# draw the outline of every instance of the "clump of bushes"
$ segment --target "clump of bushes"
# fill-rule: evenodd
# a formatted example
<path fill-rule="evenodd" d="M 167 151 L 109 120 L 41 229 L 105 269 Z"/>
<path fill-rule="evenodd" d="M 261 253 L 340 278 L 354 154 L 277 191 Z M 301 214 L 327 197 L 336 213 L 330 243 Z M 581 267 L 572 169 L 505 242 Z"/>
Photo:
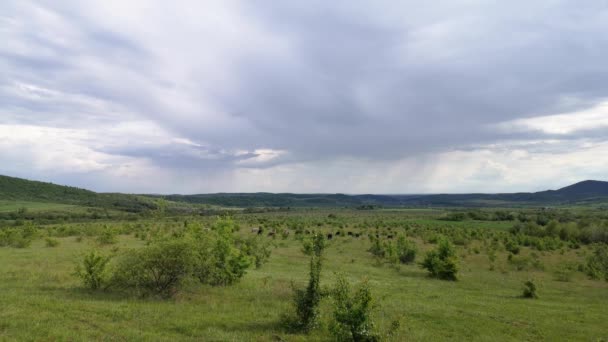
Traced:
<path fill-rule="evenodd" d="M 33 240 L 38 234 L 38 230 L 32 223 L 28 222 L 21 227 L 15 228 L 8 228 L 0 230 L 0 247 L 6 246 L 16 248 L 28 248 L 31 244 Z"/>
<path fill-rule="evenodd" d="M 232 234 L 239 228 L 230 218 L 219 219 L 209 230 L 197 226 L 185 227 L 185 231 L 173 232 L 168 236 L 156 235 L 142 248 L 126 250 L 116 258 L 112 265 L 111 272 L 105 269 L 109 260 L 93 252 L 85 257 L 82 263 L 78 266 L 76 274 L 81 278 L 85 287 L 97 290 L 106 279 L 107 286 L 144 295 L 157 295 L 163 297 L 170 297 L 176 294 L 185 282 L 195 279 L 202 283 L 214 286 L 230 285 L 242 278 L 253 260 L 259 266 L 268 258 L 270 251 L 267 247 L 262 247 L 253 243 L 242 243 L 240 250 Z"/>
<path fill-rule="evenodd" d="M 375 327 L 371 317 L 371 313 L 373 306 L 373 300 L 371 290 L 367 281 L 365 281 L 357 288 L 353 291 L 349 283 L 343 275 L 339 275 L 332 293 L 333 305 L 333 317 L 330 327 L 330 331 L 337 341 L 362 341 L 371 342 L 380 340 L 379 334 L 375 331 Z"/>
<path fill-rule="evenodd" d="M 458 269 L 457 258 L 453 244 L 447 238 L 440 238 L 437 249 L 431 251 L 427 253 L 424 260 L 421 264 L 422 268 L 426 269 L 431 277 L 440 279 L 453 281 L 457 280 L 457 275 Z"/>

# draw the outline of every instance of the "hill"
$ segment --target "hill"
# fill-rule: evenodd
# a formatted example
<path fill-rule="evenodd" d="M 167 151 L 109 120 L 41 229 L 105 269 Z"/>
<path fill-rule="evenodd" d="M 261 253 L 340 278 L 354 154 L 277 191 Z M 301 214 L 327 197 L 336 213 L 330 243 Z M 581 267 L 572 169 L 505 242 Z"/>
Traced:
<path fill-rule="evenodd" d="M 485 194 L 445 194 L 401 195 L 374 195 L 370 194 L 358 195 L 333 194 L 251 193 L 228 193 L 160 196 L 170 201 L 240 207 L 358 207 L 365 208 L 371 206 L 395 207 L 404 206 L 466 206 L 470 207 L 481 206 L 515 206 L 532 205 L 536 206 L 553 205 L 566 205 L 608 202 L 608 182 L 588 180 L 581 182 L 556 190 L 550 190 L 532 193 L 523 192 L 519 193 Z"/>
<path fill-rule="evenodd" d="M 110 208 L 132 212 L 139 212 L 144 210 L 157 208 L 152 199 L 134 195 L 111 193 L 98 193 L 80 188 L 58 185 L 50 183 L 35 181 L 0 175 L 0 200 L 13 201 L 25 201 L 51 203 L 58 203 L 85 206 Z"/>
<path fill-rule="evenodd" d="M 253 193 L 228 193 L 181 195 L 136 195 L 113 193 L 100 193 L 78 188 L 5 176 L 0 176 L 0 200 L 58 203 L 97 207 L 113 208 L 126 211 L 137 212 L 156 208 L 156 199 L 161 198 L 176 203 L 201 204 L 228 207 L 355 207 L 362 209 L 368 209 L 374 206 L 393 207 L 447 206 L 452 207 L 525 206 L 569 205 L 601 203 L 608 203 L 608 182 L 591 180 L 581 182 L 556 190 L 550 190 L 532 193 L 464 194 L 383 195 L 367 194 L 356 195 L 336 194 Z"/>

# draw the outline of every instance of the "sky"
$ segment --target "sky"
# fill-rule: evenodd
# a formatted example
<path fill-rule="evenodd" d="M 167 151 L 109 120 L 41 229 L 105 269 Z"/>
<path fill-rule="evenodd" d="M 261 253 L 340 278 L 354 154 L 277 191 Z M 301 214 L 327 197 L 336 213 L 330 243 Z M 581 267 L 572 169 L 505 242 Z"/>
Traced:
<path fill-rule="evenodd" d="M 163 193 L 259 192 L 342 193 L 437 193 L 534 191 L 557 188 L 587 179 L 608 180 L 608 5 L 607 1 L 493 1 L 463 0 L 429 1 L 238 1 L 234 0 L 176 1 L 129 0 L 49 1 L 5 0 L 0 3 L 0 174 L 65 184 L 104 192 Z"/>

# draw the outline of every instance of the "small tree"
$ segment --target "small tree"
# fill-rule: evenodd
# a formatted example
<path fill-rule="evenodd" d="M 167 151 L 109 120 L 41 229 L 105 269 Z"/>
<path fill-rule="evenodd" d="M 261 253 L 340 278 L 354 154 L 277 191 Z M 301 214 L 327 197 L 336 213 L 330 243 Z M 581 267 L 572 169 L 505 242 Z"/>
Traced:
<path fill-rule="evenodd" d="M 536 291 L 537 291 L 537 288 L 535 284 L 532 280 L 529 280 L 524 283 L 524 287 L 522 296 L 525 298 L 529 298 L 534 299 L 538 298 Z"/>
<path fill-rule="evenodd" d="M 445 238 L 440 238 L 437 249 L 428 252 L 424 260 L 421 264 L 421 266 L 429 271 L 430 276 L 438 279 L 456 281 L 458 269 L 457 262 L 457 257 L 455 252 L 455 248 L 451 242 Z"/>
<path fill-rule="evenodd" d="M 75 275 L 80 278 L 84 286 L 92 290 L 96 290 L 106 285 L 108 276 L 107 271 L 107 265 L 110 260 L 110 257 L 101 255 L 93 249 L 91 252 L 84 256 L 82 262 L 77 264 L 75 270 Z"/>
<path fill-rule="evenodd" d="M 397 254 L 399 261 L 403 264 L 408 264 L 414 262 L 417 251 L 416 246 L 414 242 L 409 240 L 404 236 L 400 235 L 397 240 L 396 249 Z"/>
<path fill-rule="evenodd" d="M 333 312 L 333 320 L 330 326 L 330 331 L 338 341 L 370 342 L 380 340 L 379 336 L 374 330 L 374 324 L 371 318 L 372 302 L 372 297 L 371 290 L 367 281 L 365 281 L 353 292 L 349 283 L 343 275 L 338 275 L 337 281 L 332 293 L 334 307 Z"/>
<path fill-rule="evenodd" d="M 299 288 L 293 287 L 293 301 L 295 308 L 295 316 L 289 316 L 284 317 L 285 323 L 292 330 L 307 332 L 311 330 L 317 326 L 319 318 L 319 306 L 322 296 L 320 286 L 320 277 L 322 265 L 322 256 L 326 245 L 324 236 L 317 233 L 312 237 L 310 247 L 304 250 L 309 251 L 311 256 L 310 261 L 309 281 L 306 288 Z"/>
<path fill-rule="evenodd" d="M 229 285 L 234 283 L 244 276 L 246 270 L 250 265 L 250 261 L 245 251 L 236 248 L 233 234 L 238 228 L 234 222 L 229 217 L 217 220 L 210 231 L 201 231 L 194 235 L 195 247 L 195 255 L 196 261 L 194 269 L 195 276 L 203 283 L 218 286 Z M 257 262 L 264 262 L 261 259 Z"/>
<path fill-rule="evenodd" d="M 596 246 L 592 255 L 587 258 L 587 263 L 585 268 L 588 276 L 593 279 L 602 279 L 608 281 L 608 245 L 603 244 Z"/>

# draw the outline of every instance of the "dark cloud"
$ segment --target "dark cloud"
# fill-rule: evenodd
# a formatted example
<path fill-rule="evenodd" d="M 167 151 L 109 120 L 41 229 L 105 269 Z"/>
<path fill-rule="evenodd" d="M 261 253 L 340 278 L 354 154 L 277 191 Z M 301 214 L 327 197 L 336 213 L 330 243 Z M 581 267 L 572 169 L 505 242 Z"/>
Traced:
<path fill-rule="evenodd" d="M 501 130 L 496 128 L 506 122 L 589 109 L 608 99 L 608 37 L 608 7 L 603 1 L 474 2 L 445 1 L 422 5 L 415 2 L 276 2 L 178 2 L 174 4 L 135 2 L 122 4 L 65 2 L 9 2 L 0 6 L 0 38 L 6 43 L 0 50 L 0 124 L 21 124 L 84 129 L 101 135 L 90 148 L 100 153 L 149 160 L 161 168 L 223 171 L 241 168 L 269 168 L 282 165 L 328 163 L 345 157 L 368 163 L 393 162 L 456 150 L 469 151 L 497 143 L 510 148 L 521 141 L 559 140 L 563 143 L 546 147 L 528 146 L 531 151 L 569 152 L 577 148 L 574 140 L 605 141 L 605 127 L 577 129 L 561 135 L 537 129 Z M 147 135 L 144 143 L 126 136 L 100 134 L 130 122 L 148 122 L 162 133 Z M 192 144 L 172 143 L 173 138 L 185 139 Z"/>

